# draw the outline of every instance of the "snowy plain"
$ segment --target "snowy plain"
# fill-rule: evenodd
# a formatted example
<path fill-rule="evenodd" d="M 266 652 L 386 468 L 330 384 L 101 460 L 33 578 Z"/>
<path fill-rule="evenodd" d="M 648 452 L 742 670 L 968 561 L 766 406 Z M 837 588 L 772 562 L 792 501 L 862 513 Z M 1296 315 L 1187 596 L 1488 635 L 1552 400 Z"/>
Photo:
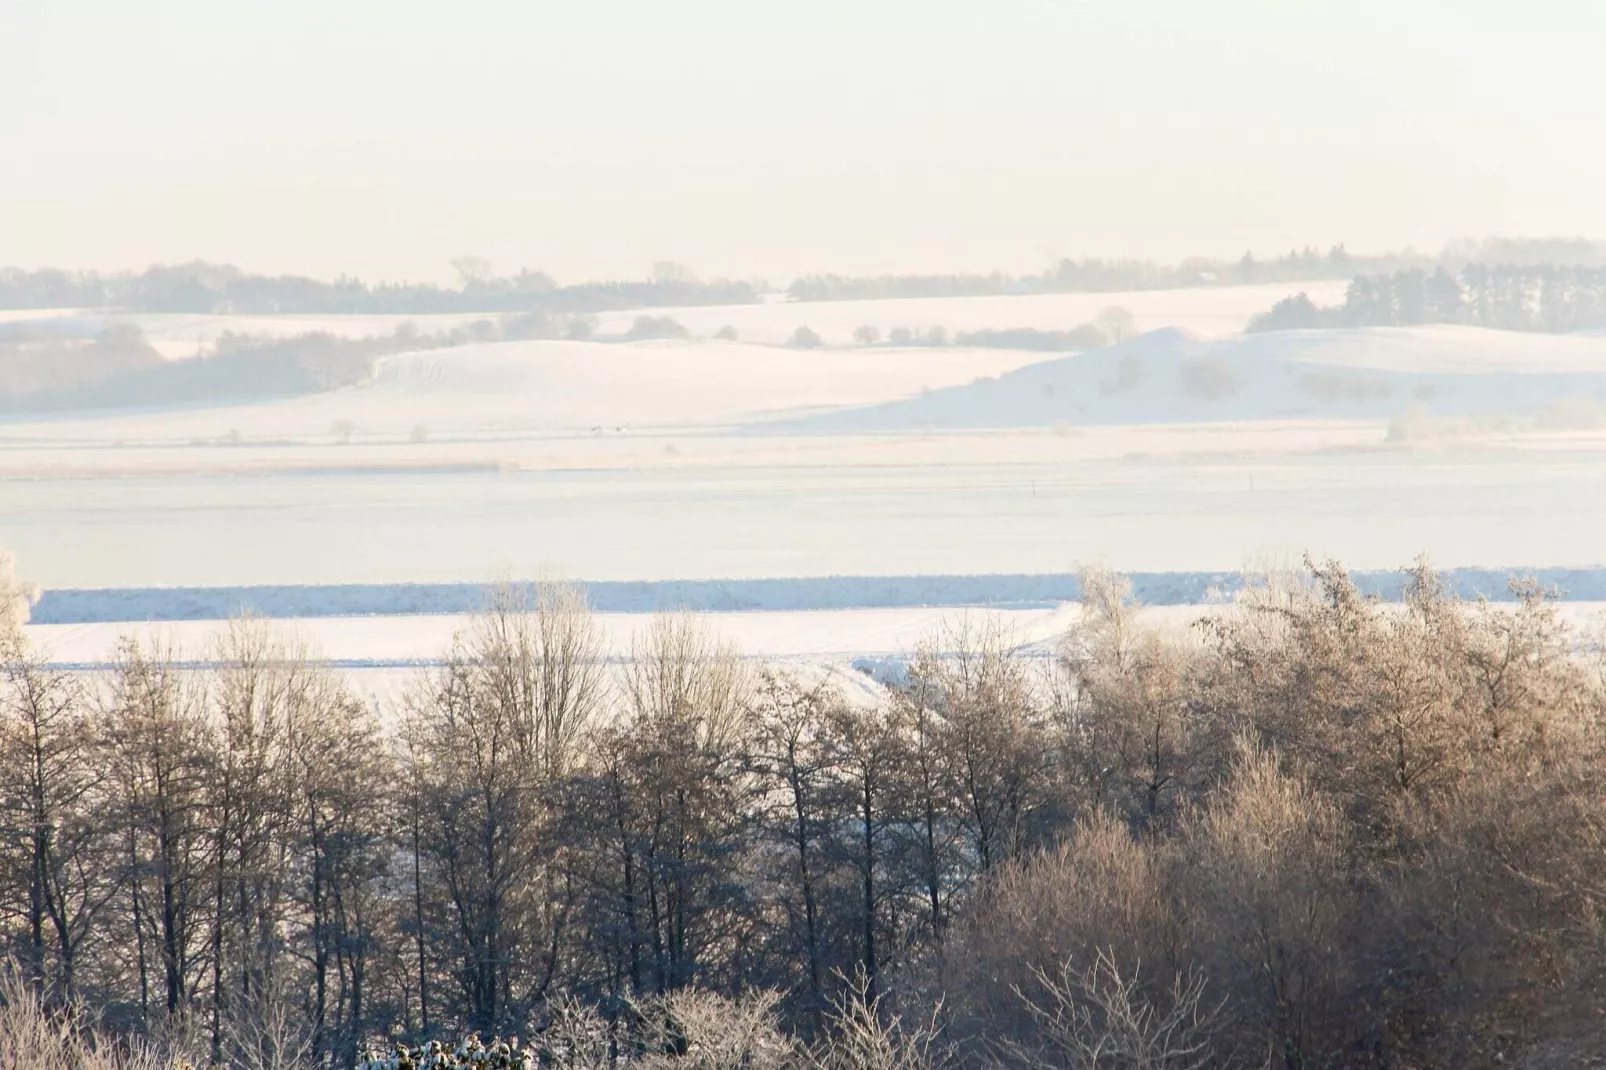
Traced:
<path fill-rule="evenodd" d="M 1602 564 L 1606 515 L 1606 421 L 1595 418 L 1596 380 L 1606 369 L 1606 339 L 1442 328 L 1231 335 L 1247 317 L 1290 292 L 1316 287 L 1278 286 L 1092 295 L 742 306 L 779 339 L 794 325 L 1071 326 L 1110 303 L 1126 304 L 1154 334 L 1080 357 L 959 348 L 786 350 L 736 323 L 744 342 L 633 343 L 517 342 L 397 355 L 383 361 L 371 381 L 334 392 L 249 405 L 72 414 L 0 420 L 0 544 L 18 552 L 25 574 L 48 588 L 498 581 L 504 577 L 622 580 L 1069 572 L 1090 563 L 1128 571 L 1233 570 L 1262 555 L 1335 557 L 1356 568 L 1394 568 L 1426 551 L 1437 565 L 1524 569 Z M 1044 384 L 1098 406 L 1127 354 L 1170 344 L 1184 361 L 1228 363 L 1243 391 L 1183 399 L 1140 384 L 1109 419 L 1043 411 Z M 965 417 L 947 428 L 886 415 L 942 405 Z M 1433 416 L 1439 398 L 1485 398 L 1481 417 Z M 1554 405 L 1547 418 L 1490 409 L 1505 396 Z M 723 326 L 728 309 L 696 309 L 695 333 Z"/>
<path fill-rule="evenodd" d="M 1064 604 L 1026 609 L 987 611 L 925 608 L 698 614 L 700 624 L 715 638 L 727 641 L 748 662 L 782 669 L 808 681 L 826 682 L 850 701 L 873 701 L 883 693 L 882 682 L 899 678 L 912 655 L 922 646 L 949 651 L 956 628 L 994 627 L 1025 656 L 1047 669 L 1081 615 L 1080 606 Z M 450 648 L 454 636 L 471 623 L 461 614 L 274 621 L 274 626 L 326 662 L 383 717 L 395 717 Z M 125 637 L 163 651 L 181 664 L 198 668 L 213 662 L 226 624 L 215 620 L 152 625 L 108 624 L 28 626 L 31 643 L 54 665 L 76 671 L 98 672 L 111 666 Z M 1143 607 L 1136 622 L 1179 641 L 1204 641 L 1199 622 L 1232 610 L 1225 604 Z M 1596 656 L 1606 625 L 1606 602 L 1564 602 L 1558 611 L 1586 656 Z M 596 617 L 606 657 L 625 659 L 647 623 L 640 614 L 600 614 Z"/>

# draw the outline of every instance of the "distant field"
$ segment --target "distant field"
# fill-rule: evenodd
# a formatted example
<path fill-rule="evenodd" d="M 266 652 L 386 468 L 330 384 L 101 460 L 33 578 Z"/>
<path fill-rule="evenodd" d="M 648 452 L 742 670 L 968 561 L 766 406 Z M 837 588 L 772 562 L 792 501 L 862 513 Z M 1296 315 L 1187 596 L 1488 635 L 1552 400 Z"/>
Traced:
<path fill-rule="evenodd" d="M 709 338 L 726 326 L 736 329 L 742 341 L 783 344 L 798 326 L 809 325 L 832 344 L 849 345 L 856 328 L 873 325 L 884 334 L 897 327 L 954 331 L 1019 327 L 1061 331 L 1090 320 L 1111 304 L 1132 311 L 1142 329 L 1176 326 L 1216 337 L 1241 330 L 1249 318 L 1291 293 L 1306 290 L 1319 305 L 1341 302 L 1346 282 L 1328 281 L 1122 292 L 791 303 L 780 299 L 752 305 L 663 308 L 605 313 L 598 318 L 598 328 L 604 334 L 622 334 L 640 314 L 673 318 L 699 337 Z M 444 333 L 477 320 L 497 317 L 494 313 L 346 315 L 225 315 L 182 313 L 111 313 L 68 309 L 0 310 L 0 323 L 82 318 L 94 325 L 111 319 L 137 324 L 157 350 L 170 359 L 186 359 L 211 348 L 224 333 L 278 338 L 315 331 L 353 338 L 388 335 L 407 322 L 424 334 Z"/>
<path fill-rule="evenodd" d="M 1457 327 L 1314 332 L 1205 340 L 1174 331 L 1080 356 L 945 347 L 799 350 L 764 344 L 799 324 L 853 326 L 1071 326 L 1107 303 L 1126 302 L 1145 327 L 1231 327 L 1293 286 L 1097 294 L 682 309 L 694 334 L 723 327 L 726 311 L 752 317 L 741 342 L 512 342 L 389 356 L 368 383 L 275 402 L 142 411 L 73 413 L 0 419 L 0 545 L 18 552 L 24 574 L 47 587 L 481 583 L 502 577 L 579 576 L 597 580 L 1064 573 L 1090 563 L 1131 571 L 1232 571 L 1262 554 L 1332 556 L 1363 570 L 1395 567 L 1426 551 L 1440 566 L 1584 567 L 1606 562 L 1606 400 L 1587 391 L 1606 370 L 1606 338 L 1537 336 Z M 1477 415 L 1434 416 L 1437 398 L 1478 401 Z M 1502 415 L 1508 399 L 1547 406 L 1541 415 Z M 380 316 L 341 329 L 391 328 Z M 1134 353 L 1144 375 L 1120 377 Z"/>
<path fill-rule="evenodd" d="M 942 648 L 956 625 L 989 623 L 1001 626 L 1011 642 L 1028 652 L 1053 657 L 1064 634 L 1079 618 L 1079 606 L 1063 604 L 1015 609 L 902 608 L 697 614 L 713 633 L 732 642 L 743 656 L 769 661 L 827 665 L 862 664 L 904 658 L 929 641 Z M 274 621 L 308 642 L 317 656 L 356 673 L 418 669 L 438 662 L 470 619 L 461 615 L 311 618 Z M 110 663 L 125 635 L 159 643 L 181 660 L 200 664 L 213 660 L 225 622 L 195 621 L 147 625 L 126 623 L 28 626 L 27 633 L 38 650 L 52 663 L 93 669 Z M 596 616 L 605 652 L 615 658 L 628 656 L 632 642 L 649 623 L 644 615 L 603 613 Z M 1138 619 L 1145 625 L 1182 632 L 1201 619 L 1226 611 L 1222 604 L 1185 604 L 1143 608 Z M 1560 615 L 1585 639 L 1606 622 L 1606 602 L 1565 602 Z"/>
<path fill-rule="evenodd" d="M 760 305 L 653 310 L 651 314 L 672 316 L 697 336 L 711 336 L 726 325 L 735 329 L 742 340 L 777 344 L 785 342 L 797 327 L 809 326 L 831 344 L 850 345 L 855 330 L 863 325 L 877 328 L 883 336 L 899 326 L 920 330 L 941 327 L 949 332 L 1026 327 L 1042 330 L 1065 330 L 1093 319 L 1101 310 L 1114 305 L 1132 312 L 1141 330 L 1177 327 L 1212 337 L 1241 332 L 1250 318 L 1291 293 L 1305 291 L 1318 304 L 1341 304 L 1348 283 L 1339 279 L 1314 282 L 1115 292 L 818 302 L 773 302 Z M 614 312 L 600 317 L 601 328 L 610 333 L 624 330 L 638 313 Z"/>

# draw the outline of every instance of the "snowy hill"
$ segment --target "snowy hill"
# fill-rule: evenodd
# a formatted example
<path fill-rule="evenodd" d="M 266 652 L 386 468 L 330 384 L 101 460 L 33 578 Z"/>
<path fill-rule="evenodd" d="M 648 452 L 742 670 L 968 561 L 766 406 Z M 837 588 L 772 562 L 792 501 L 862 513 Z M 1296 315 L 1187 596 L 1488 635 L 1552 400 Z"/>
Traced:
<path fill-rule="evenodd" d="M 16 443 L 112 443 L 171 444 L 236 435 L 244 441 L 322 441 L 336 425 L 352 427 L 359 441 L 407 437 L 413 427 L 426 428 L 431 438 L 538 435 L 598 430 L 716 428 L 845 406 L 858 406 L 899 399 L 1019 368 L 1039 356 L 1027 352 L 959 349 L 803 350 L 725 342 L 652 342 L 624 344 L 564 341 L 529 341 L 473 345 L 400 354 L 381 359 L 373 377 L 364 383 L 324 393 L 272 401 L 116 412 L 81 412 L 42 418 L 15 417 L 0 422 L 5 438 Z"/>
<path fill-rule="evenodd" d="M 1209 341 L 1177 329 L 1155 331 L 1118 346 L 1033 364 L 996 378 L 935 391 L 918 398 L 767 426 L 790 433 L 872 432 L 934 428 L 968 429 L 1311 418 L 1390 418 L 1411 411 L 1452 418 L 1511 416 L 1555 411 L 1558 419 L 1582 420 L 1597 407 L 1606 415 L 1606 338 L 1577 335 L 1536 335 L 1457 327 L 1274 332 Z"/>

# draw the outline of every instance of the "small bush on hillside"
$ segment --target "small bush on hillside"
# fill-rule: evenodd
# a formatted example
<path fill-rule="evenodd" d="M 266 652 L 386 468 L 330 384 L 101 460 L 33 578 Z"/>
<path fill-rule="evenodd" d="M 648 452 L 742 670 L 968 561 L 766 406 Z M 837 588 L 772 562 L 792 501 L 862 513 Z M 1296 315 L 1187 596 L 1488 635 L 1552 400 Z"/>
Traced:
<path fill-rule="evenodd" d="M 956 337 L 956 344 L 968 347 L 1052 352 L 1065 352 L 1103 347 L 1110 341 L 1100 329 L 1089 323 L 1063 331 L 1028 328 L 987 329 L 959 333 Z"/>
<path fill-rule="evenodd" d="M 1118 344 L 1136 335 L 1139 331 L 1137 320 L 1128 309 L 1118 306 L 1107 306 L 1096 315 L 1090 325 L 1106 337 L 1113 344 Z"/>
<path fill-rule="evenodd" d="M 794 330 L 787 344 L 792 348 L 813 349 L 821 348 L 824 344 L 823 338 L 810 327 L 803 325 Z"/>
<path fill-rule="evenodd" d="M 370 1049 L 359 1056 L 356 1070 L 534 1070 L 535 1064 L 531 1051 L 520 1048 L 517 1042 L 496 1040 L 486 1044 L 476 1036 L 471 1036 L 452 1047 L 436 1041 L 414 1047 L 398 1045 L 388 1050 Z"/>
<path fill-rule="evenodd" d="M 1258 332 L 1317 328 L 1330 325 L 1336 320 L 1336 316 L 1316 305 L 1304 291 L 1297 294 L 1277 301 L 1269 311 L 1253 316 L 1246 328 L 1246 332 Z"/>
<path fill-rule="evenodd" d="M 690 338 L 690 332 L 686 327 L 672 317 L 643 315 L 636 318 L 631 327 L 622 338 L 627 341 L 652 340 L 682 340 Z"/>

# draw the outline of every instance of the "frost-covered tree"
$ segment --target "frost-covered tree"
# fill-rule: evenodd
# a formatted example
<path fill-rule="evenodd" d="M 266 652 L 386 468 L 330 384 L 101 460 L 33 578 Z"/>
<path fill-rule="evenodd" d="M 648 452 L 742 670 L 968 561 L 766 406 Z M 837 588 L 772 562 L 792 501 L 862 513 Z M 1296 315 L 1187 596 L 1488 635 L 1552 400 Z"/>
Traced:
<path fill-rule="evenodd" d="M 0 548 L 0 657 L 9 648 L 21 643 L 21 628 L 27 623 L 32 606 L 39 597 L 38 587 L 21 579 L 17 574 L 14 556 L 8 551 Z"/>

